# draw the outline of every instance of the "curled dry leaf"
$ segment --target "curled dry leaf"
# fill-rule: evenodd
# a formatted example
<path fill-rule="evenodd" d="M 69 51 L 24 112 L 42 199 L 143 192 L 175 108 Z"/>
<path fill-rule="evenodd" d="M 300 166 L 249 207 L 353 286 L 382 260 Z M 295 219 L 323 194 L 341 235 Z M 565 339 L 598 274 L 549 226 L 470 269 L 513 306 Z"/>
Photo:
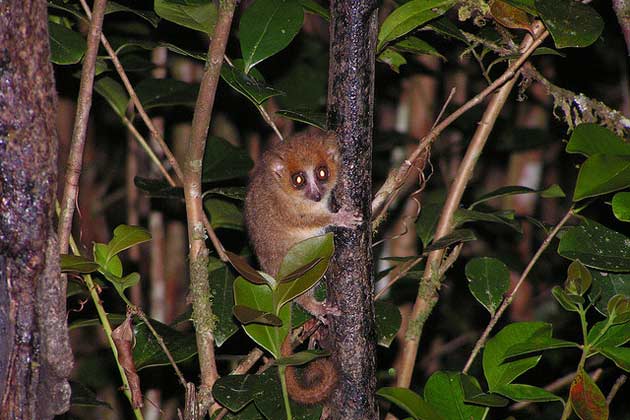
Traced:
<path fill-rule="evenodd" d="M 118 353 L 118 361 L 125 371 L 127 378 L 132 399 L 132 404 L 133 408 L 141 408 L 143 405 L 143 399 L 140 384 L 140 380 L 136 370 L 132 354 L 133 346 L 133 333 L 131 321 L 131 317 L 128 315 L 124 322 L 112 331 L 112 337 Z"/>

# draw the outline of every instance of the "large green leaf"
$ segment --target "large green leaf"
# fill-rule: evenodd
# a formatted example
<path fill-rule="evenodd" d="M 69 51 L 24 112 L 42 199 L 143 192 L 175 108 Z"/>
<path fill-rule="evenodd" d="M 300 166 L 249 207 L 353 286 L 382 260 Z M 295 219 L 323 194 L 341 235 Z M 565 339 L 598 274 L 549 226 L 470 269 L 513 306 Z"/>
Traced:
<path fill-rule="evenodd" d="M 592 271 L 592 275 L 593 279 L 592 286 L 588 294 L 590 300 L 594 303 L 595 307 L 602 315 L 607 316 L 608 314 L 607 306 L 610 299 L 614 296 L 620 294 L 630 296 L 630 274 L 626 273 L 608 273 L 596 271 Z"/>
<path fill-rule="evenodd" d="M 391 48 L 385 48 L 377 57 L 377 61 L 381 62 L 388 65 L 393 72 L 399 73 L 401 65 L 402 66 L 408 63 L 403 55 L 397 51 Z"/>
<path fill-rule="evenodd" d="M 66 254 L 61 254 L 60 259 L 62 272 L 76 272 L 85 274 L 94 272 L 98 269 L 99 265 L 93 261 L 81 256 L 70 255 Z"/>
<path fill-rule="evenodd" d="M 242 212 L 237 205 L 230 201 L 217 198 L 209 198 L 204 200 L 204 207 L 209 214 L 210 223 L 214 229 L 221 228 L 244 231 L 244 221 Z"/>
<path fill-rule="evenodd" d="M 388 349 L 399 330 L 402 322 L 402 317 L 398 306 L 388 302 L 380 301 L 376 301 L 375 304 L 376 331 L 377 335 L 377 344 Z"/>
<path fill-rule="evenodd" d="M 221 69 L 221 78 L 234 89 L 256 105 L 260 105 L 270 98 L 276 96 L 285 94 L 285 93 L 266 84 L 264 79 L 258 71 L 252 70 L 247 74 L 242 71 L 242 60 L 235 60 L 233 65 L 224 64 Z"/>
<path fill-rule="evenodd" d="M 317 112 L 310 110 L 293 110 L 284 109 L 276 111 L 276 114 L 288 119 L 304 123 L 318 128 L 322 130 L 326 130 L 326 115 L 323 113 Z"/>
<path fill-rule="evenodd" d="M 375 394 L 394 404 L 412 416 L 417 420 L 437 420 L 444 419 L 437 410 L 416 393 L 406 388 L 388 387 L 382 387 Z"/>
<path fill-rule="evenodd" d="M 302 26 L 304 15 L 303 8 L 300 3 L 294 0 L 257 0 L 247 8 L 240 19 L 239 30 L 240 44 L 245 64 L 244 69 L 245 73 L 249 73 L 250 69 L 257 64 L 280 51 L 289 45 Z"/>
<path fill-rule="evenodd" d="M 212 35 L 217 18 L 217 9 L 212 0 L 154 0 L 154 8 L 156 13 L 164 19 L 185 27 Z"/>
<path fill-rule="evenodd" d="M 290 318 L 291 312 L 290 305 L 285 305 L 278 311 L 277 316 L 284 324 L 280 327 L 257 324 L 252 324 L 244 325 L 245 332 L 260 346 L 267 350 L 276 358 L 281 358 L 281 347 L 283 342 L 290 330 Z M 245 306 L 266 313 L 274 313 L 275 306 L 273 299 L 272 291 L 266 284 L 262 285 L 256 285 L 251 283 L 239 276 L 234 282 L 234 299 L 236 304 Z"/>
<path fill-rule="evenodd" d="M 431 404 L 442 417 L 449 420 L 479 420 L 483 419 L 488 409 L 484 407 L 466 404 L 464 402 L 464 394 L 461 383 L 461 373 L 453 372 L 446 372 L 438 371 L 429 378 L 424 389 L 424 396 L 426 401 Z"/>
<path fill-rule="evenodd" d="M 198 92 L 198 85 L 187 83 L 172 79 L 145 79 L 138 84 L 135 89 L 139 99 L 145 109 L 180 105 L 193 107 L 195 105 Z"/>
<path fill-rule="evenodd" d="M 236 412 L 241 410 L 247 405 L 255 399 L 260 397 L 264 393 L 260 384 L 260 375 L 226 375 L 218 379 L 212 389 L 212 393 L 217 402 L 231 411 Z"/>
<path fill-rule="evenodd" d="M 114 256 L 127 249 L 138 244 L 151 240 L 151 234 L 145 229 L 139 226 L 119 225 L 114 230 L 114 235 L 108 244 L 108 252 L 106 256 L 106 261 L 110 261 Z"/>
<path fill-rule="evenodd" d="M 520 342 L 510 346 L 505 350 L 504 355 L 505 359 L 546 350 L 564 348 L 579 347 L 578 343 L 553 338 L 551 324 L 544 324 L 544 326 L 529 337 L 527 341 Z"/>
<path fill-rule="evenodd" d="M 381 26 L 378 36 L 377 53 L 380 53 L 388 43 L 402 36 L 432 20 L 444 14 L 455 2 L 454 0 L 412 0 L 395 9 L 385 20 Z"/>
<path fill-rule="evenodd" d="M 140 321 L 134 327 L 135 345 L 133 351 L 133 356 L 137 370 L 148 367 L 169 365 L 170 362 L 156 339 L 144 322 Z M 195 336 L 192 331 L 185 333 L 177 330 L 158 321 L 151 319 L 150 322 L 152 326 L 163 340 L 165 345 L 168 349 L 176 363 L 182 362 L 192 357 L 197 353 L 197 349 Z"/>
<path fill-rule="evenodd" d="M 538 334 L 544 331 L 548 331 L 548 337 L 551 337 L 551 330 L 548 324 L 540 322 L 521 322 L 507 325 L 500 332 L 487 342 L 483 355 L 483 369 L 490 391 L 494 392 L 494 389 L 502 385 L 511 383 L 519 376 L 534 367 L 540 359 L 540 356 L 536 356 L 505 362 L 508 352 L 514 345 L 526 343 Z"/>
<path fill-rule="evenodd" d="M 554 401 L 563 402 L 562 398 L 561 398 L 546 390 L 535 386 L 524 384 L 505 384 L 495 388 L 494 392 L 516 401 L 546 402 L 550 402 Z"/>
<path fill-rule="evenodd" d="M 469 282 L 469 288 L 474 297 L 493 315 L 501 303 L 504 295 L 508 290 L 510 282 L 510 275 L 507 266 L 501 261 L 495 258 L 485 257 L 479 257 L 471 260 L 466 264 L 465 271 L 466 276 Z"/>
<path fill-rule="evenodd" d="M 423 40 L 417 37 L 413 36 L 409 36 L 392 44 L 391 43 L 391 48 L 397 51 L 410 53 L 422 55 L 423 54 L 429 55 L 440 58 L 446 61 L 446 59 L 443 55 L 439 53 L 437 49 Z"/>
<path fill-rule="evenodd" d="M 459 227 L 468 222 L 485 222 L 501 224 L 513 229 L 517 232 L 521 233 L 520 223 L 514 219 L 514 210 L 505 210 L 493 212 L 486 212 L 461 208 L 456 210 L 453 219 L 454 224 Z"/>
<path fill-rule="evenodd" d="M 108 1 L 106 5 L 105 15 L 118 12 L 124 12 L 131 13 L 145 20 L 151 24 L 155 28 L 158 24 L 160 19 L 154 12 L 146 10 L 136 9 L 131 8 L 119 3 L 112 1 Z"/>
<path fill-rule="evenodd" d="M 78 63 L 84 55 L 87 45 L 85 40 L 82 35 L 57 23 L 49 22 L 48 25 L 50 42 L 51 56 L 51 61 L 56 64 L 65 65 Z"/>
<path fill-rule="evenodd" d="M 284 258 L 278 274 L 280 281 L 274 293 L 274 302 L 280 307 L 304 293 L 315 285 L 325 273 L 334 251 L 333 233 L 327 233 L 327 234 L 308 239 L 297 244 L 292 247 Z M 311 261 L 320 260 L 308 270 L 295 279 L 287 282 L 284 279 L 311 262 Z"/>
<path fill-rule="evenodd" d="M 416 233 L 421 240 L 424 247 L 426 247 L 434 237 L 435 230 L 439 221 L 440 215 L 443 205 L 443 203 L 428 203 L 423 205 L 416 223 Z"/>
<path fill-rule="evenodd" d="M 629 187 L 630 187 L 630 156 L 619 156 L 603 154 L 595 154 L 588 158 L 581 166 L 576 183 L 573 200 L 574 201 L 605 194 Z"/>
<path fill-rule="evenodd" d="M 603 347 L 616 347 L 621 346 L 630 341 L 630 323 L 611 325 L 609 324 L 608 320 L 598 321 L 588 332 L 588 343 L 594 345 L 596 349 Z"/>
<path fill-rule="evenodd" d="M 578 153 L 588 157 L 597 154 L 601 154 L 623 156 L 630 156 L 630 144 L 625 142 L 618 136 L 608 129 L 597 124 L 589 123 L 585 123 L 577 126 L 573 132 L 566 147 L 567 153 Z"/>
<path fill-rule="evenodd" d="M 540 193 L 541 197 L 546 198 L 563 198 L 565 195 L 561 188 L 556 183 L 546 188 L 537 190 L 522 186 L 509 186 L 498 188 L 498 189 L 485 194 L 478 198 L 475 202 L 470 205 L 470 209 L 472 209 L 478 205 L 489 200 L 507 196 L 532 193 Z"/>
<path fill-rule="evenodd" d="M 120 118 L 126 114 L 129 97 L 123 86 L 115 80 L 109 77 L 100 77 L 95 83 L 94 90 L 102 96 L 114 110 Z"/>
<path fill-rule="evenodd" d="M 464 396 L 464 402 L 486 407 L 505 407 L 509 402 L 507 399 L 497 394 L 491 393 L 487 393 L 482 390 L 478 381 L 475 377 L 464 374 L 460 375 L 460 379 Z"/>
<path fill-rule="evenodd" d="M 253 163 L 246 150 L 242 148 L 235 147 L 225 140 L 219 137 L 209 136 L 207 141 L 204 155 L 202 177 L 202 181 L 208 183 L 221 181 L 238 178 L 246 178 L 253 165 Z"/>
<path fill-rule="evenodd" d="M 630 373 L 630 348 L 626 347 L 601 347 L 597 350 L 609 359 L 613 361 L 619 368 L 625 371 Z"/>
<path fill-rule="evenodd" d="M 612 203 L 613 213 L 618 220 L 626 222 L 630 222 L 630 192 L 619 192 L 613 196 Z"/>
<path fill-rule="evenodd" d="M 558 248 L 558 253 L 565 258 L 572 260 L 578 259 L 586 266 L 606 271 L 621 272 L 630 271 L 630 238 L 589 219 L 584 219 L 580 225 L 568 229 L 562 236 Z"/>
<path fill-rule="evenodd" d="M 477 238 L 473 231 L 469 229 L 457 229 L 452 232 L 434 241 L 424 249 L 424 254 L 438 249 L 446 248 L 450 246 L 458 244 L 462 242 L 467 242 L 476 240 Z"/>
<path fill-rule="evenodd" d="M 218 347 L 222 346 L 228 338 L 238 331 L 238 326 L 235 322 L 232 315 L 232 309 L 234 305 L 233 284 L 234 280 L 234 276 L 228 266 L 216 258 L 211 258 L 208 268 L 208 278 L 213 299 L 213 313 L 216 318 L 215 327 L 213 331 L 215 342 Z"/>
<path fill-rule="evenodd" d="M 596 41 L 603 31 L 604 23 L 600 15 L 590 6 L 571 0 L 536 0 L 535 5 L 545 25 L 551 34 L 557 48 L 573 47 L 585 47 L 590 45 Z"/>

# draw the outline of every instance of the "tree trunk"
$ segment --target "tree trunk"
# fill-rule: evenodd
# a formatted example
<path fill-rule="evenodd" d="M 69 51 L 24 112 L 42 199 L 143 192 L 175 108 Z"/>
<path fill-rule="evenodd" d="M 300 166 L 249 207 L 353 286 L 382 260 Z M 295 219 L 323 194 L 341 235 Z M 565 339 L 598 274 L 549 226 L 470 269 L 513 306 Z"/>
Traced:
<path fill-rule="evenodd" d="M 378 418 L 375 400 L 375 337 L 370 220 L 371 184 L 371 155 L 374 91 L 374 57 L 377 29 L 377 9 L 375 0 L 332 0 L 330 5 L 331 15 L 331 35 L 328 98 L 328 127 L 338 135 L 343 163 L 341 175 L 335 195 L 336 203 L 361 212 L 364 222 L 358 230 L 339 229 L 336 236 L 336 253 L 327 278 L 328 298 L 343 314 L 331 321 L 332 356 L 339 369 L 340 382 L 328 406 L 330 418 L 337 420 L 342 419 L 361 420 Z"/>
<path fill-rule="evenodd" d="M 58 244 L 53 224 L 57 169 L 57 141 L 55 123 L 56 98 L 48 41 L 47 18 L 47 3 L 43 0 L 11 0 L 0 3 L 0 174 L 0 335 L 0 412 L 3 419 L 48 419 L 69 409 L 70 389 L 67 380 L 73 365 L 66 324 L 65 285 L 60 276 Z"/>

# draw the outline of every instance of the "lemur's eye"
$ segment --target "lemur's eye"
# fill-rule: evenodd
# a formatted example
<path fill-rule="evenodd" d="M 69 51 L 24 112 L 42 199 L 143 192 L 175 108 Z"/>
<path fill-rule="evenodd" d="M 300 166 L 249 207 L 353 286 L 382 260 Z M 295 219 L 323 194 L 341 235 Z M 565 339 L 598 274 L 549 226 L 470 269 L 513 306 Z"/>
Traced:
<path fill-rule="evenodd" d="M 293 186 L 297 189 L 301 189 L 305 186 L 306 180 L 305 173 L 300 171 L 295 173 L 291 175 L 291 179 Z"/>
<path fill-rule="evenodd" d="M 329 177 L 329 171 L 327 167 L 325 166 L 320 166 L 315 170 L 315 174 L 318 180 L 323 181 L 327 180 Z"/>

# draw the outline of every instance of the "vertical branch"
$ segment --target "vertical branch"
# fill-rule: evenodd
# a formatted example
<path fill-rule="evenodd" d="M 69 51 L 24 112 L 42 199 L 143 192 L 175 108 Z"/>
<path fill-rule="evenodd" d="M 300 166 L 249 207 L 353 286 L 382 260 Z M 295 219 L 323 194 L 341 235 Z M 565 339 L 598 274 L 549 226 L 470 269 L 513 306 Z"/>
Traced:
<path fill-rule="evenodd" d="M 509 96 L 517 78 L 514 74 L 491 98 L 463 159 L 458 169 L 457 175 L 451 186 L 436 229 L 435 238 L 438 239 L 450 233 L 453 228 L 452 218 L 455 212 L 459 206 L 465 190 L 472 176 L 474 169 L 499 114 Z M 402 360 L 401 367 L 397 381 L 397 386 L 406 387 L 410 385 L 422 331 L 424 324 L 438 300 L 438 293 L 441 283 L 440 268 L 444 254 L 444 249 L 431 252 L 428 256 L 425 269 L 418 292 L 418 296 L 414 305 L 402 350 Z M 521 48 L 523 55 L 518 61 L 523 62 L 525 57 L 533 52 L 533 47 L 537 44 L 529 34 L 523 41 Z M 545 29 L 538 22 L 533 28 L 537 36 Z M 541 36 L 535 41 L 540 41 L 545 36 Z"/>
<path fill-rule="evenodd" d="M 331 37 L 328 94 L 328 127 L 337 133 L 343 162 L 340 179 L 335 195 L 337 201 L 342 207 L 361 212 L 365 222 L 357 230 L 340 229 L 336 237 L 336 253 L 327 278 L 328 299 L 343 313 L 331 321 L 332 353 L 333 359 L 339 369 L 340 382 L 329 404 L 332 419 L 373 419 L 378 418 L 374 397 L 375 385 L 375 336 L 370 222 L 371 176 L 371 150 L 373 119 L 374 85 L 374 58 L 377 29 L 377 6 L 375 0 L 333 0 L 330 5 L 331 15 Z"/>
<path fill-rule="evenodd" d="M 96 58 L 98 50 L 107 0 L 95 0 L 93 14 L 87 39 L 87 47 L 82 68 L 78 103 L 69 155 L 67 163 L 64 192 L 61 204 L 61 214 L 58 229 L 60 253 L 67 253 L 70 233 L 72 225 L 73 214 L 78 192 L 79 179 L 82 167 L 83 153 L 87 131 L 92 100 Z"/>
<path fill-rule="evenodd" d="M 214 320 L 211 303 L 211 294 L 207 278 L 208 250 L 205 243 L 204 215 L 201 186 L 202 163 L 215 95 L 223 59 L 235 8 L 235 0 L 221 0 L 219 4 L 219 15 L 208 53 L 208 59 L 201 83 L 193 118 L 192 131 L 184 164 L 184 189 L 187 214 L 189 245 L 190 283 L 193 311 L 193 319 L 196 330 L 197 344 L 201 374 L 201 382 L 199 398 L 202 413 L 206 411 L 211 399 L 210 389 L 218 377 L 214 354 L 213 324 Z"/>

